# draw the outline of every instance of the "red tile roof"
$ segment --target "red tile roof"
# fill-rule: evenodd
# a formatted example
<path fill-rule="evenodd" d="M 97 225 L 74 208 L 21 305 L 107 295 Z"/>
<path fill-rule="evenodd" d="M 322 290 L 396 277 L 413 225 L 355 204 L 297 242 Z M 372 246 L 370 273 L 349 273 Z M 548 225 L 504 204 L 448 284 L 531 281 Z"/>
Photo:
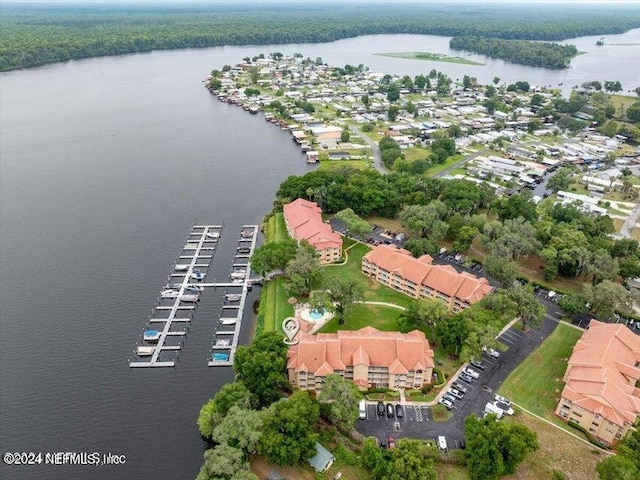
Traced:
<path fill-rule="evenodd" d="M 321 216 L 322 210 L 316 203 L 300 198 L 283 206 L 283 210 L 286 221 L 293 233 L 293 236 L 298 240 L 306 240 L 318 250 L 322 250 L 326 248 L 338 248 L 342 246 L 342 239 L 339 234 L 332 231 L 331 226 L 323 222 Z"/>
<path fill-rule="evenodd" d="M 577 343 L 569 360 L 565 378 L 566 384 L 561 396 L 587 410 L 601 415 L 608 420 L 620 426 L 626 421 L 632 424 L 640 411 L 640 389 L 635 388 L 635 383 L 640 377 L 640 338 L 634 334 L 624 324 L 609 324 L 592 320 L 588 329 Z"/>
<path fill-rule="evenodd" d="M 293 368 L 296 372 L 307 371 L 323 377 L 333 370 L 343 370 L 348 366 L 362 364 L 379 367 L 389 367 L 389 373 L 404 373 L 415 370 L 423 370 L 434 367 L 433 352 L 423 332 L 415 331 L 405 334 L 398 332 L 383 332 L 371 327 L 365 327 L 356 331 L 340 331 L 330 334 L 300 335 L 298 344 L 291 347 L 288 352 L 288 368 Z"/>
<path fill-rule="evenodd" d="M 471 304 L 475 303 L 491 292 L 492 288 L 484 277 L 477 277 L 467 272 L 459 273 L 450 265 L 432 265 L 432 257 L 425 255 L 417 259 L 411 256 L 409 251 L 386 245 L 378 245 L 362 258 L 389 272 L 396 273 L 405 279 L 417 284 L 421 284 L 450 297 L 454 297 Z"/>

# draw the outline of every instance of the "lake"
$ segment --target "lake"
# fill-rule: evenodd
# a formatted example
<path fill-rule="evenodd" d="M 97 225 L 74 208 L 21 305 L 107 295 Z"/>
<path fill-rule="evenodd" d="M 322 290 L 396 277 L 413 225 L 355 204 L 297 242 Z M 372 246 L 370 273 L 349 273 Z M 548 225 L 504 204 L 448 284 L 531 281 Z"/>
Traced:
<path fill-rule="evenodd" d="M 640 80 L 638 46 L 595 46 L 596 36 L 568 41 L 589 53 L 573 60 L 573 69 L 558 71 L 512 65 L 474 55 L 469 58 L 487 63 L 481 67 L 380 57 L 374 53 L 422 50 L 449 54 L 448 38 L 410 35 L 383 35 L 342 40 L 328 44 L 228 47 L 155 52 L 72 62 L 0 74 L 0 381 L 0 451 L 94 452 L 126 455 L 125 465 L 100 467 L 72 466 L 0 466 L 1 479 L 136 478 L 193 479 L 200 467 L 204 446 L 195 424 L 200 406 L 234 375 L 230 369 L 211 369 L 205 366 L 221 301 L 218 295 L 206 291 L 187 335 L 176 369 L 131 369 L 127 366 L 159 293 L 194 222 L 226 223 L 213 263 L 216 276 L 230 269 L 233 249 L 242 223 L 258 223 L 270 209 L 279 183 L 289 175 L 311 170 L 289 135 L 256 116 L 217 101 L 201 84 L 208 71 L 259 53 L 296 52 L 337 65 L 362 63 L 377 71 L 415 75 L 435 68 L 459 79 L 466 73 L 488 83 L 497 75 L 504 82 L 526 80 L 533 84 L 570 86 L 588 80 L 620 80 L 626 89 L 635 88 Z M 634 43 L 640 40 L 640 29 L 606 38 L 609 43 Z M 243 342 L 249 340 L 254 316 L 248 307 L 243 326 Z M 254 290 L 248 306 L 258 297 Z"/>

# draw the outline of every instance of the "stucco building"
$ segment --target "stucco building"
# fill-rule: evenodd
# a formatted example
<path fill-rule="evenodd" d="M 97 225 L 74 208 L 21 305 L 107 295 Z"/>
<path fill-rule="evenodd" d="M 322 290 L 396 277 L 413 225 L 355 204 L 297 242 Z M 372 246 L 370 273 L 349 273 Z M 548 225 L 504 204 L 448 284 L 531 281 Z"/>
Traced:
<path fill-rule="evenodd" d="M 467 272 L 459 273 L 450 265 L 432 265 L 433 258 L 427 255 L 417 258 L 412 257 L 409 251 L 386 245 L 379 245 L 366 254 L 362 260 L 362 272 L 380 283 L 399 291 L 413 298 L 437 298 L 443 300 L 451 310 L 457 312 L 479 301 L 492 291 L 493 287 L 489 285 L 487 279 L 475 276 Z"/>
<path fill-rule="evenodd" d="M 299 241 L 304 239 L 311 244 L 319 255 L 320 263 L 325 264 L 337 262 L 342 259 L 342 238 L 338 233 L 334 232 L 329 224 L 323 222 L 321 217 L 322 209 L 314 202 L 300 198 L 283 206 L 284 217 L 287 229 L 291 237 Z"/>
<path fill-rule="evenodd" d="M 577 343 L 569 360 L 567 369 L 563 379 L 566 383 L 555 413 L 565 421 L 573 421 L 588 431 L 597 439 L 606 444 L 613 444 L 623 438 L 640 413 L 640 388 L 638 388 L 640 376 L 640 338 L 623 324 L 609 324 L 592 320 L 588 329 Z"/>
<path fill-rule="evenodd" d="M 432 378 L 434 363 L 433 358 L 434 354 L 423 332 L 416 330 L 405 334 L 398 332 L 383 332 L 371 327 L 365 327 L 356 331 L 343 331 L 314 335 L 304 334 L 300 335 L 298 344 L 291 347 L 288 352 L 287 370 L 289 379 L 294 387 L 305 390 L 320 391 L 325 377 L 334 372 L 352 381 L 362 390 L 375 387 L 391 388 L 396 390 L 404 388 L 419 388 L 432 382 Z"/>

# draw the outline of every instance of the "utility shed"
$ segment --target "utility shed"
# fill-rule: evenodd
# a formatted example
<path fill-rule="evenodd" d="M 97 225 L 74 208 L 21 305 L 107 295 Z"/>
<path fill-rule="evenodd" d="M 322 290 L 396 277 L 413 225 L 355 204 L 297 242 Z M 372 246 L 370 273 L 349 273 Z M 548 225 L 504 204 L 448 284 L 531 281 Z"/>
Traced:
<path fill-rule="evenodd" d="M 335 459 L 334 455 L 320 444 L 321 443 L 316 442 L 316 455 L 308 460 L 311 466 L 319 473 L 325 472 L 327 470 L 331 467 Z"/>

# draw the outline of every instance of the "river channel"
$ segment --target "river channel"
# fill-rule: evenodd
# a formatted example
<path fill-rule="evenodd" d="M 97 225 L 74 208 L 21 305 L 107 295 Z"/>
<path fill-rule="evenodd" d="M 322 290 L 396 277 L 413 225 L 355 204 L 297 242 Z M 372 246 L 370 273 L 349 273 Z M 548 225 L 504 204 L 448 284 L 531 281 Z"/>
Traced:
<path fill-rule="evenodd" d="M 329 64 L 363 63 L 376 71 L 415 75 L 436 68 L 457 79 L 468 73 L 487 83 L 497 75 L 506 83 L 524 79 L 535 85 L 575 85 L 587 80 L 620 80 L 626 90 L 640 83 L 638 45 L 595 47 L 596 36 L 567 41 L 588 53 L 573 60 L 573 69 L 558 71 L 512 65 L 478 56 L 484 67 L 398 59 L 372 55 L 381 52 L 429 51 L 457 55 L 448 50 L 448 37 L 402 35 L 353 38 L 326 44 L 230 47 L 168 51 L 84 60 L 0 74 L 0 451 L 5 452 L 93 452 L 126 455 L 125 465 L 94 467 L 65 465 L 0 466 L 2 479 L 69 478 L 194 479 L 201 463 L 204 446 L 195 424 L 200 406 L 233 376 L 230 369 L 212 369 L 205 366 L 220 305 L 205 295 L 192 323 L 175 369 L 129 369 L 128 362 L 162 286 L 193 223 L 225 223 L 225 229 L 213 262 L 220 271 L 228 269 L 241 224 L 258 223 L 271 208 L 277 185 L 289 175 L 311 170 L 289 136 L 263 119 L 216 100 L 201 84 L 209 71 L 248 56 L 276 51 L 322 57 Z M 607 43 L 639 43 L 640 29 L 607 38 Z M 247 309 L 242 338 L 247 342 L 253 325 L 253 313 Z"/>

